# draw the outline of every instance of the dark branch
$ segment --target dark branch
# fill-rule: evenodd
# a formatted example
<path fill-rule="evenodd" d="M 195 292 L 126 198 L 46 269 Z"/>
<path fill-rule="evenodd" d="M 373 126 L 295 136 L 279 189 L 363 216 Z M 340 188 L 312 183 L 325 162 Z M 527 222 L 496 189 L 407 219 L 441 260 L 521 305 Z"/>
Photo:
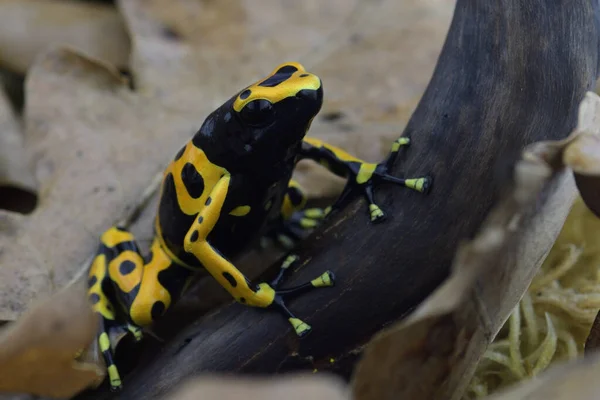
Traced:
<path fill-rule="evenodd" d="M 280 315 L 232 304 L 191 325 L 169 342 L 153 362 L 142 366 L 125 381 L 125 389 L 117 398 L 154 398 L 171 389 L 186 377 L 205 371 L 271 373 L 297 369 L 335 370 L 346 375 L 352 366 L 358 349 L 384 325 L 402 317 L 425 297 L 446 277 L 458 241 L 474 234 L 499 194 L 499 189 L 511 178 L 511 167 L 525 145 L 536 141 L 565 138 L 575 125 L 578 105 L 587 90 L 593 88 L 597 75 L 598 53 L 597 2 L 586 0 L 553 1 L 539 0 L 458 0 L 453 21 L 432 79 L 404 134 L 412 138 L 412 145 L 396 164 L 394 173 L 398 176 L 420 176 L 431 172 L 435 178 L 432 192 L 427 196 L 396 187 L 381 187 L 375 194 L 389 218 L 384 224 L 369 225 L 364 201 L 357 198 L 321 231 L 306 242 L 299 251 L 299 256 L 312 261 L 290 278 L 289 285 L 301 283 L 331 268 L 339 278 L 335 289 L 317 291 L 291 302 L 290 307 L 315 329 L 306 339 L 298 340 Z M 113 397 L 105 392 L 94 397 Z"/>

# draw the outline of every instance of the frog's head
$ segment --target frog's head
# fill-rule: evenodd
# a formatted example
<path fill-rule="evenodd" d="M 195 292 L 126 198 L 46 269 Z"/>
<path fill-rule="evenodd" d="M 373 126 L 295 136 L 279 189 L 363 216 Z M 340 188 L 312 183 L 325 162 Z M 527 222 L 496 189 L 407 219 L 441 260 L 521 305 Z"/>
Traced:
<path fill-rule="evenodd" d="M 321 81 L 317 76 L 308 72 L 298 63 L 290 62 L 281 65 L 265 78 L 243 89 L 212 114 L 205 123 L 204 131 L 211 136 L 213 145 L 221 148 L 220 156 L 226 152 L 236 157 L 236 164 L 273 163 L 284 159 L 295 149 L 305 135 L 313 119 L 322 107 L 323 91 Z"/>

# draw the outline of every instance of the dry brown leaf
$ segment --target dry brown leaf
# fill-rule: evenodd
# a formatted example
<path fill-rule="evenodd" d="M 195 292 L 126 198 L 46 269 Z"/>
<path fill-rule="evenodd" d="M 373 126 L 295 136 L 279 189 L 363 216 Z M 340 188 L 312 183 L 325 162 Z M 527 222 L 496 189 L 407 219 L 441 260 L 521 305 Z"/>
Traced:
<path fill-rule="evenodd" d="M 292 59 L 303 61 L 311 55 L 314 48 L 339 30 L 343 30 L 356 2 L 289 2 L 273 0 L 256 5 L 237 2 L 157 1 L 125 0 L 119 4 L 132 35 L 132 71 L 137 91 L 131 91 L 113 68 L 70 50 L 54 50 L 39 58 L 30 71 L 26 84 L 27 101 L 25 113 L 26 139 L 34 159 L 36 179 L 41 182 L 39 207 L 27 219 L 0 212 L 5 228 L 0 230 L 0 320 L 15 319 L 36 295 L 51 292 L 69 280 L 88 258 L 96 247 L 99 234 L 133 206 L 155 174 L 160 171 L 185 140 L 189 139 L 212 109 L 246 84 L 272 70 L 278 63 Z M 392 66 L 387 60 L 391 53 L 371 54 L 369 64 L 351 64 L 352 57 L 360 60 L 370 47 L 367 41 L 357 49 L 352 42 L 340 43 L 332 48 L 345 46 L 345 60 L 355 71 L 355 82 L 366 78 L 360 75 L 378 57 L 377 64 Z M 393 0 L 365 2 L 358 15 L 372 10 L 388 11 L 382 30 L 365 36 L 375 40 L 385 36 L 384 31 L 395 27 L 394 18 L 408 13 L 405 7 L 392 9 Z M 391 123 L 367 130 L 365 125 L 351 135 L 364 137 L 366 130 L 372 135 L 358 143 L 350 140 L 348 149 L 365 158 L 371 150 L 373 139 L 384 132 L 395 137 L 400 134 L 400 121 L 397 130 L 390 129 Z M 314 71 L 322 76 L 326 87 L 343 88 L 349 85 L 338 69 L 319 70 Z M 154 209 L 150 208 L 134 228 L 143 248 L 151 234 L 150 223 Z M 383 104 L 396 104 L 395 90 L 384 90 L 390 82 L 377 83 L 377 77 L 369 77 L 370 87 L 377 90 Z M 347 127 L 316 121 L 314 134 L 327 139 L 344 131 Z M 446 15 L 438 10 L 442 0 L 422 4 L 415 1 L 412 15 Z M 436 34 L 440 42 L 422 56 L 433 66 L 445 29 Z M 355 96 L 343 104 L 356 110 L 364 106 L 363 98 Z M 332 52 L 330 58 L 322 57 L 321 64 L 339 64 L 340 55 Z M 425 88 L 427 78 L 422 77 L 414 92 Z M 443 6 L 449 23 L 452 4 Z M 410 75 L 419 76 L 423 60 Z M 389 74 L 401 76 L 396 69 Z M 383 154 L 388 150 L 382 146 L 379 151 Z"/>
<path fill-rule="evenodd" d="M 600 398 L 600 384 L 598 377 L 600 374 L 600 354 L 596 353 L 587 358 L 578 361 L 556 366 L 535 379 L 485 398 L 487 400 L 595 400 Z"/>
<path fill-rule="evenodd" d="M 581 196 L 586 204 L 596 215 L 600 217 L 600 98 L 595 92 L 588 92 L 579 110 L 577 127 L 568 138 L 553 143 L 541 142 L 537 150 L 551 152 L 562 148 L 562 163 L 573 170 L 576 184 Z M 543 150 L 544 146 L 548 150 Z"/>
<path fill-rule="evenodd" d="M 22 133 L 21 124 L 15 115 L 11 106 L 4 92 L 0 89 L 0 186 L 12 186 L 24 190 L 31 191 L 35 191 L 36 185 L 33 174 L 28 155 L 25 150 L 23 143 L 24 139 Z"/>
<path fill-rule="evenodd" d="M 115 7 L 102 4 L 68 0 L 1 0 L 0 5 L 0 65 L 20 73 L 25 73 L 38 55 L 53 46 L 64 45 L 76 48 L 88 55 L 110 62 L 120 68 L 127 67 L 130 49 L 129 39 L 122 20 Z"/>
<path fill-rule="evenodd" d="M 25 314 L 20 319 L 0 332 L 0 392 L 22 392 L 59 398 L 68 398 L 92 384 L 97 384 L 104 377 L 104 371 L 95 364 L 74 361 L 73 357 L 79 350 L 87 347 L 95 337 L 98 321 L 86 299 L 84 285 L 80 283 L 68 287 L 40 303 Z"/>
<path fill-rule="evenodd" d="M 349 400 L 350 396 L 345 386 L 339 379 L 332 376 L 315 376 L 299 374 L 284 377 L 270 378 L 245 378 L 207 375 L 199 379 L 193 380 L 185 384 L 182 388 L 166 398 L 166 400 L 193 400 L 201 398 L 205 400 L 231 400 L 243 398 L 247 400 L 304 400 L 308 399 L 323 400 Z"/>
<path fill-rule="evenodd" d="M 518 302 L 553 243 L 575 197 L 572 176 L 564 169 L 563 158 L 565 151 L 593 116 L 590 112 L 597 101 L 596 94 L 588 93 L 580 106 L 578 128 L 564 141 L 535 143 L 524 150 L 522 159 L 515 165 L 515 184 L 508 196 L 495 207 L 474 240 L 460 247 L 455 258 L 451 277 L 423 303 L 417 309 L 410 317 L 376 336 L 367 347 L 355 371 L 353 386 L 355 396 L 358 400 L 398 398 L 441 399 L 457 399 L 461 397 L 483 352 Z"/>

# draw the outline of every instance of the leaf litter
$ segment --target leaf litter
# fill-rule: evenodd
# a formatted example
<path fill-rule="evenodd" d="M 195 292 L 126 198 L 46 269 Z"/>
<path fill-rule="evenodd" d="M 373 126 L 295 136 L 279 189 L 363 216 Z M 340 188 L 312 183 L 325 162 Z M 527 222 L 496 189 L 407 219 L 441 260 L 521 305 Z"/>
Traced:
<path fill-rule="evenodd" d="M 82 349 L 86 348 L 95 336 L 98 322 L 85 297 L 86 287 L 80 282 L 63 289 L 44 301 L 34 306 L 17 321 L 0 331 L 0 391 L 9 392 L 23 392 L 58 398 L 67 398 L 87 387 L 92 382 L 100 382 L 104 375 L 103 369 L 95 363 L 91 363 L 81 360 L 75 360 L 74 356 Z"/>
<path fill-rule="evenodd" d="M 356 7 L 357 2 L 338 1 L 330 4 L 313 1 L 293 3 L 272 0 L 261 10 L 247 2 L 220 4 L 182 0 L 177 2 L 126 0 L 118 4 L 131 35 L 131 72 L 134 86 L 112 65 L 71 48 L 54 48 L 38 56 L 27 75 L 24 119 L 26 144 L 34 162 L 34 173 L 40 196 L 38 209 L 26 217 L 0 210 L 0 320 L 14 321 L 37 299 L 50 296 L 83 271 L 101 232 L 135 207 L 141 195 L 175 152 L 197 130 L 205 116 L 234 92 L 286 60 L 299 60 L 320 75 L 333 95 L 337 89 L 347 89 L 350 78 L 373 89 L 380 85 L 375 77 L 364 78 L 360 63 L 352 65 L 353 75 L 340 75 L 339 69 L 324 68 L 332 62 L 347 62 L 372 49 L 371 42 L 385 36 L 385 31 L 394 28 L 394 17 L 407 14 L 404 9 L 377 16 L 385 29 L 365 32 L 362 43 L 356 43 L 356 32 L 344 32 L 348 18 L 361 20 L 363 14 L 375 9 L 392 11 L 392 2 L 364 2 L 368 6 Z M 395 86 L 411 81 L 417 82 L 398 99 L 398 90 L 380 90 L 371 94 L 379 99 L 378 107 L 354 118 L 341 125 L 316 120 L 312 133 L 336 144 L 335 137 L 347 139 L 346 148 L 367 159 L 379 158 L 388 151 L 389 142 L 374 151 L 363 143 L 386 134 L 395 138 L 402 130 L 397 121 L 407 120 L 432 71 L 452 13 L 452 6 L 437 0 L 427 5 L 414 1 L 414 35 L 418 35 L 424 13 L 435 9 L 442 26 L 426 25 L 425 31 L 439 42 L 428 41 L 419 65 L 401 81 L 391 82 Z M 361 110 L 364 105 L 356 90 L 353 96 L 325 102 L 324 111 L 340 109 Z M 142 243 L 149 238 L 152 212 L 147 210 L 133 229 Z M 310 195 L 319 194 L 328 183 L 314 182 L 307 188 Z M 389 52 L 370 54 L 369 65 L 377 56 L 384 65 Z M 311 55 L 320 44 L 318 65 L 311 65 Z M 208 17 L 218 15 L 228 23 L 213 25 Z M 90 374 L 88 384 L 97 382 Z M 329 47 L 321 45 L 331 37 Z M 389 121 L 378 122 L 383 114 Z"/>
<path fill-rule="evenodd" d="M 580 109 L 578 126 L 571 136 L 555 146 L 565 146 L 562 161 L 574 172 L 575 177 L 584 176 L 588 178 L 585 182 L 577 181 L 581 196 L 576 201 L 552 249 L 518 305 L 511 314 L 509 321 L 490 346 L 478 367 L 466 397 L 479 398 L 507 386 L 535 376 L 554 363 L 574 360 L 584 353 L 593 352 L 593 344 L 590 349 L 585 343 L 590 341 L 589 334 L 600 307 L 600 241 L 597 233 L 600 229 L 600 220 L 591 209 L 596 201 L 590 194 L 599 189 L 594 182 L 600 174 L 600 148 L 597 144 L 600 137 L 600 97 L 590 92 L 582 103 Z"/>
<path fill-rule="evenodd" d="M 0 5 L 0 65 L 12 71 L 25 74 L 39 54 L 56 45 L 67 45 L 80 49 L 89 56 L 102 59 L 121 69 L 127 67 L 130 48 L 129 39 L 121 17 L 114 7 L 96 2 L 61 0 L 1 0 Z M 35 29 L 24 29 L 24 27 L 35 27 Z"/>

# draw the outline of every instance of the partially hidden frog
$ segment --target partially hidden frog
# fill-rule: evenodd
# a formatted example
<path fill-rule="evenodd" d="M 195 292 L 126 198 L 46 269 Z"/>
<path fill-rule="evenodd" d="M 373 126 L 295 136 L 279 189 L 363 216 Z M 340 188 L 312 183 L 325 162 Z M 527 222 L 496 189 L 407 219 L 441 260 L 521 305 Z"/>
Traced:
<path fill-rule="evenodd" d="M 290 62 L 278 66 L 270 75 L 240 91 L 209 115 L 193 138 L 180 150 L 165 170 L 155 224 L 155 235 L 148 254 L 142 254 L 132 234 L 123 227 L 115 226 L 103 233 L 98 251 L 89 268 L 89 298 L 100 319 L 98 344 L 106 363 L 110 386 L 116 390 L 123 384 L 115 363 L 109 334 L 113 330 L 129 331 L 137 341 L 142 338 L 142 330 L 160 318 L 180 297 L 196 273 L 204 269 L 240 303 L 254 307 L 278 310 L 289 322 L 297 335 L 303 336 L 312 330 L 310 326 L 292 313 L 286 306 L 285 299 L 314 289 L 334 286 L 334 275 L 329 271 L 302 285 L 291 288 L 280 288 L 284 273 L 297 258 L 291 254 L 281 266 L 280 273 L 273 281 L 253 284 L 229 261 L 265 232 L 292 220 L 292 215 L 305 210 L 306 214 L 294 221 L 312 229 L 328 210 L 304 209 L 306 200 L 299 185 L 290 178 L 298 160 L 309 159 L 316 161 L 335 174 L 348 179 L 345 193 L 351 190 L 360 190 L 367 199 L 371 221 L 378 222 L 384 218 L 384 213 L 375 203 L 373 191 L 374 185 L 385 182 L 397 184 L 425 193 L 431 185 L 431 178 L 400 179 L 387 174 L 401 147 L 409 144 L 409 139 L 402 137 L 395 141 L 386 160 L 381 163 L 368 163 L 318 139 L 305 136 L 322 105 L 323 89 L 321 80 L 298 63 Z"/>

